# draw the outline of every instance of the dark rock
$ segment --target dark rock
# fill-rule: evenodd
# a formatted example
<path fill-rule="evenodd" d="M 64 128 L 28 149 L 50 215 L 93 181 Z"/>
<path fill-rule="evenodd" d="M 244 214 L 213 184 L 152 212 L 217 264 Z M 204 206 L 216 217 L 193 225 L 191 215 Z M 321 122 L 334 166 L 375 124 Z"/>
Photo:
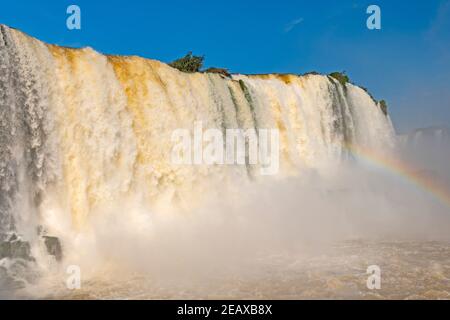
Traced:
<path fill-rule="evenodd" d="M 208 73 L 216 73 L 228 78 L 231 78 L 231 75 L 228 70 L 223 68 L 218 68 L 212 67 L 207 69 L 203 72 Z"/>
<path fill-rule="evenodd" d="M 0 259 L 6 258 L 13 259 L 22 259 L 28 261 L 36 261 L 31 255 L 31 247 L 29 242 L 23 241 L 17 234 L 13 233 L 3 237 L 3 240 L 0 240 Z M 57 237 L 42 235 L 43 240 L 48 254 L 54 256 L 57 261 L 61 261 L 63 256 L 61 243 Z"/>
<path fill-rule="evenodd" d="M 12 234 L 4 240 L 0 242 L 0 259 L 6 258 L 15 259 L 22 259 L 32 261 L 35 259 L 31 255 L 31 248 L 29 243 L 20 239 L 16 234 Z"/>
<path fill-rule="evenodd" d="M 43 236 L 44 242 L 48 253 L 56 258 L 57 261 L 61 261 L 63 256 L 62 253 L 62 247 L 60 242 L 58 238 L 49 236 Z"/>

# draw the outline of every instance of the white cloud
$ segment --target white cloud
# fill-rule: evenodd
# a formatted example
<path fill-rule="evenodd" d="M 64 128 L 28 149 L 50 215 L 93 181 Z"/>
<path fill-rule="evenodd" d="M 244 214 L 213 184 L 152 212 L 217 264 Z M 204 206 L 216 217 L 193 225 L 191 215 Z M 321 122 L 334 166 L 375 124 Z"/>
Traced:
<path fill-rule="evenodd" d="M 286 25 L 284 31 L 287 33 L 293 30 L 294 26 L 295 27 L 302 22 L 303 22 L 304 19 L 303 18 L 299 18 L 297 19 L 296 19 L 292 21 Z"/>

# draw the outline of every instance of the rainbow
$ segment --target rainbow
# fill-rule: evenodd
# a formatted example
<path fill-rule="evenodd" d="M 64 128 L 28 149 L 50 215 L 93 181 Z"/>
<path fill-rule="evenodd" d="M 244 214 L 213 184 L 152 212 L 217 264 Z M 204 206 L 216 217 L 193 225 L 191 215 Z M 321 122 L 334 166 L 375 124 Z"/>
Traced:
<path fill-rule="evenodd" d="M 446 206 L 450 208 L 450 186 L 437 176 L 433 175 L 426 171 L 422 170 L 403 160 L 388 153 L 385 154 L 371 149 L 351 144 L 346 144 L 346 148 L 354 155 L 360 159 L 364 160 L 377 167 L 399 176 L 409 183 L 414 185 L 420 189 L 431 195 Z"/>

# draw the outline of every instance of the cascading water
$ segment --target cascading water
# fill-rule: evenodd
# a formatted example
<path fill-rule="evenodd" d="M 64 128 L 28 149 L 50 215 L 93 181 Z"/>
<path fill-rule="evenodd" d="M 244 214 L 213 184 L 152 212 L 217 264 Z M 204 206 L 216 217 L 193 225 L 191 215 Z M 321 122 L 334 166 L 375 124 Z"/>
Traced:
<path fill-rule="evenodd" d="M 105 56 L 89 48 L 72 49 L 45 44 L 18 31 L 2 25 L 0 37 L 0 241 L 14 232 L 31 242 L 35 241 L 37 228 L 41 226 L 64 240 L 66 231 L 82 232 L 89 228 L 88 221 L 98 215 L 107 215 L 109 211 L 122 208 L 126 217 L 127 209 L 138 203 L 141 207 L 164 212 L 189 211 L 212 193 L 221 194 L 236 185 L 258 183 L 257 171 L 245 166 L 176 166 L 171 163 L 172 131 L 181 128 L 192 129 L 194 122 L 201 121 L 205 128 L 279 129 L 280 136 L 280 177 L 301 175 L 304 168 L 321 169 L 348 157 L 348 144 L 380 149 L 392 146 L 395 133 L 389 118 L 363 89 L 349 83 L 343 85 L 333 78 L 320 75 L 233 75 L 231 79 L 215 74 L 196 73 L 188 75 L 157 61 L 134 57 Z"/>

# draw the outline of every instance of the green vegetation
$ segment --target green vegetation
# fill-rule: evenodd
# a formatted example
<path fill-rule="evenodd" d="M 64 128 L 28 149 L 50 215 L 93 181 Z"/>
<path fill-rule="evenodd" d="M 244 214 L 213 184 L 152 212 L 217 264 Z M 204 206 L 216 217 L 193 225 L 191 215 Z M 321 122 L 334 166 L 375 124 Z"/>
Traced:
<path fill-rule="evenodd" d="M 255 125 L 255 129 L 256 128 L 258 127 L 257 122 L 258 122 L 255 113 L 255 108 L 253 102 L 253 100 L 249 91 L 243 80 L 239 80 L 238 82 L 243 93 L 249 105 L 252 115 L 253 121 Z"/>
<path fill-rule="evenodd" d="M 220 68 L 212 67 L 207 69 L 203 72 L 208 73 L 215 73 L 220 74 L 226 77 L 231 78 L 231 75 L 227 69 L 224 68 Z"/>
<path fill-rule="evenodd" d="M 249 103 L 251 108 L 253 107 L 252 102 L 253 102 L 249 91 L 245 84 L 243 80 L 239 80 L 239 84 L 243 92 L 246 99 Z"/>
<path fill-rule="evenodd" d="M 200 70 L 203 68 L 204 60 L 204 56 L 194 56 L 191 51 L 185 55 L 185 56 L 168 64 L 172 67 L 177 69 L 182 72 L 191 73 L 199 72 L 220 74 L 220 75 L 231 78 L 231 75 L 227 69 L 221 68 L 211 67 L 205 70 Z"/>
<path fill-rule="evenodd" d="M 204 60 L 204 56 L 194 56 L 191 51 L 188 54 L 181 58 L 172 62 L 169 65 L 183 72 L 190 73 L 199 72 L 200 70 L 203 66 Z"/>
<path fill-rule="evenodd" d="M 359 87 L 365 91 L 375 103 L 379 103 L 378 102 L 369 91 L 366 87 L 360 86 Z"/>
<path fill-rule="evenodd" d="M 183 72 L 190 73 L 200 72 L 209 73 L 214 73 L 219 74 L 225 77 L 231 78 L 231 75 L 227 69 L 221 68 L 211 67 L 203 71 L 200 70 L 203 68 L 204 56 L 194 56 L 191 51 L 183 57 L 172 62 L 169 65 Z M 335 79 L 345 88 L 347 83 L 350 83 L 350 80 L 345 71 L 340 72 L 333 72 L 328 75 Z M 388 108 L 387 104 L 385 100 L 377 101 L 370 93 L 367 88 L 360 86 L 372 99 L 380 108 L 387 117 L 388 112 Z M 243 92 L 252 109 L 252 99 L 250 94 L 247 88 L 242 80 L 239 80 L 239 84 Z M 321 74 L 315 71 L 311 71 L 304 74 L 305 75 L 318 75 Z"/>
<path fill-rule="evenodd" d="M 349 83 L 350 81 L 349 77 L 346 75 L 345 71 L 341 72 L 334 72 L 329 74 L 329 76 L 339 81 L 340 84 L 345 87 L 346 83 Z"/>
<path fill-rule="evenodd" d="M 371 93 L 369 92 L 367 88 L 360 86 L 360 88 L 364 90 L 370 97 L 374 102 L 374 103 L 378 105 L 386 117 L 388 114 L 388 109 L 387 102 L 384 100 L 379 101 L 375 99 Z"/>
<path fill-rule="evenodd" d="M 374 98 L 372 94 L 368 91 L 368 89 L 362 86 L 358 86 L 362 89 L 367 93 L 374 102 L 375 103 L 379 106 L 385 116 L 389 115 L 388 114 L 388 107 L 386 101 L 384 100 L 379 101 Z M 345 87 L 346 83 L 350 83 L 350 79 L 349 78 L 346 74 L 344 70 L 343 72 L 334 72 L 328 75 L 331 77 L 339 81 L 340 84 Z"/>
<path fill-rule="evenodd" d="M 388 114 L 388 108 L 387 104 L 385 100 L 381 100 L 380 102 L 379 100 L 379 106 L 386 117 Z"/>
<path fill-rule="evenodd" d="M 304 76 L 311 75 L 320 75 L 320 73 L 316 71 L 309 71 L 311 72 L 307 72 L 303 74 Z"/>

